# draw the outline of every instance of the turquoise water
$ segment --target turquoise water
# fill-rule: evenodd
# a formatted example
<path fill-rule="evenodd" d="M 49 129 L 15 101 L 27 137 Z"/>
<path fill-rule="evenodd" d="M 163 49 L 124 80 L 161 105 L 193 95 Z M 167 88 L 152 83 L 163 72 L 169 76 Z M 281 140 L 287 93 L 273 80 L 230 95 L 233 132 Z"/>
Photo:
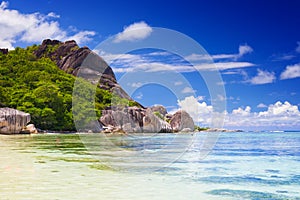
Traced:
<path fill-rule="evenodd" d="M 270 133 L 266 132 L 254 133 L 240 132 L 242 133 L 221 133 L 217 135 L 210 133 L 202 133 L 178 135 L 169 134 L 139 135 L 128 137 L 119 136 L 107 138 L 102 135 L 68 134 L 24 135 L 9 136 L 0 135 L 0 199 L 125 199 L 300 199 L 300 132 Z M 215 145 L 211 146 L 213 143 L 207 146 L 204 142 L 210 135 L 214 137 L 219 136 Z"/>

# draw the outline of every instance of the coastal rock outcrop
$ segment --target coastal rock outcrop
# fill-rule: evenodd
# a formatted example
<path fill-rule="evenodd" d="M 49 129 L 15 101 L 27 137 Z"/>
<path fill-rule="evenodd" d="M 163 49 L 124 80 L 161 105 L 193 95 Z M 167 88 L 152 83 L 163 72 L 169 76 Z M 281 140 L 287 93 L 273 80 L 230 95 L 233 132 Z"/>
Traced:
<path fill-rule="evenodd" d="M 100 122 L 106 127 L 115 127 L 115 129 L 119 129 L 123 130 L 128 133 L 145 132 L 153 133 L 154 132 L 158 133 L 159 132 L 172 132 L 172 128 L 169 124 L 158 117 L 152 112 L 151 108 L 146 109 L 142 108 L 134 107 L 127 107 L 120 110 L 103 110 L 101 115 Z"/>
<path fill-rule="evenodd" d="M 172 132 L 172 129 L 169 123 L 166 122 L 160 118 L 156 116 L 153 112 L 151 108 L 149 108 L 146 110 L 146 114 L 144 118 L 143 119 L 143 130 L 144 132 L 155 133 L 168 133 Z"/>
<path fill-rule="evenodd" d="M 110 109 L 102 111 L 102 115 L 99 121 L 103 124 L 105 129 L 114 130 L 122 130 L 128 133 L 136 133 L 140 132 L 151 133 L 160 133 L 183 132 L 190 132 L 194 130 L 194 124 L 193 120 L 190 116 L 186 111 L 181 110 L 177 112 L 173 115 L 167 114 L 164 107 L 160 106 L 158 110 L 152 108 L 126 107 L 122 109 Z M 170 116 L 170 123 L 164 120 L 169 118 L 165 116 Z M 159 117 L 157 114 L 158 111 Z"/>
<path fill-rule="evenodd" d="M 187 112 L 183 110 L 179 110 L 174 114 L 170 120 L 170 124 L 174 132 L 179 132 L 184 130 L 185 133 L 188 130 L 193 131 L 194 129 L 194 122 L 192 118 Z"/>
<path fill-rule="evenodd" d="M 30 122 L 30 114 L 14 109 L 10 108 L 0 108 L 0 134 L 17 134 L 21 132 L 24 127 Z"/>
<path fill-rule="evenodd" d="M 161 114 L 163 116 L 165 116 L 167 113 L 167 111 L 165 107 L 161 105 L 156 105 L 151 107 L 152 112 L 157 112 Z"/>

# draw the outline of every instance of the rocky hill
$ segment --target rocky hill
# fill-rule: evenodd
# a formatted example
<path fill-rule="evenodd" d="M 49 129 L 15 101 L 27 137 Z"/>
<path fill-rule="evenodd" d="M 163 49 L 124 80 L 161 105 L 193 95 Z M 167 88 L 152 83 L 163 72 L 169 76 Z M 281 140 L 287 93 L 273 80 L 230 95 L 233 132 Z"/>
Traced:
<path fill-rule="evenodd" d="M 84 77 L 89 77 L 89 81 L 94 83 L 99 81 L 99 87 L 105 90 L 114 91 L 119 97 L 129 99 L 127 100 L 132 100 L 128 94 L 123 90 L 117 82 L 115 75 L 113 71 L 101 57 L 94 53 L 87 47 L 79 47 L 74 40 L 63 42 L 56 40 L 45 39 L 42 43 L 34 53 L 34 55 L 38 58 L 46 57 L 51 59 L 59 68 L 67 73 L 77 76 L 79 71 L 80 71 L 82 77 L 84 72 L 88 75 Z M 81 70 L 81 65 L 85 65 L 83 70 Z M 93 73 L 89 73 L 91 72 L 86 69 L 90 69 Z"/>
<path fill-rule="evenodd" d="M 0 50 L 0 107 L 8 107 L 21 110 L 31 115 L 31 120 L 39 129 L 62 131 L 72 131 L 76 130 L 74 123 L 73 114 L 76 114 L 76 109 L 80 109 L 80 117 L 84 118 L 83 123 L 98 122 L 100 128 L 92 131 L 99 131 L 103 127 L 109 132 L 117 131 L 134 132 L 176 132 L 184 130 L 191 131 L 195 128 L 192 118 L 185 111 L 180 111 L 172 115 L 168 114 L 166 110 L 163 106 L 158 106 L 150 108 L 146 108 L 137 102 L 133 101 L 117 82 L 114 72 L 103 59 L 93 52 L 87 47 L 79 47 L 75 41 L 68 41 L 64 42 L 46 39 L 39 45 L 34 45 L 25 49 L 17 48 L 12 51 Z M 87 117 L 90 110 L 89 106 L 83 104 L 72 110 L 72 93 L 76 75 L 85 79 L 80 79 L 80 87 L 76 88 L 83 98 L 95 101 L 95 108 L 93 108 L 97 115 L 97 119 L 91 119 Z M 89 97 L 85 90 L 79 91 L 83 88 L 92 91 L 95 84 L 97 85 L 96 93 L 95 97 Z M 111 98 L 117 98 L 116 102 L 120 102 L 120 106 L 111 107 Z"/>

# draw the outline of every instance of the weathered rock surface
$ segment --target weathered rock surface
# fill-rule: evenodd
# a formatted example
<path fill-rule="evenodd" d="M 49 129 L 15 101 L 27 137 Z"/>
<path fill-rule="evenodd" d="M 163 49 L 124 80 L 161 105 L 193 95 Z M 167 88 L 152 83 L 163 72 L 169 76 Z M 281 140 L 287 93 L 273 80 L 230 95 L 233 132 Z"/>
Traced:
<path fill-rule="evenodd" d="M 100 121 L 103 125 L 107 127 L 112 126 L 118 129 L 121 129 L 128 133 L 135 132 L 143 132 L 143 126 L 142 122 L 144 115 L 145 117 L 145 112 L 143 109 L 136 107 L 127 107 L 127 108 L 111 110 L 104 110 L 102 111 L 102 115 L 100 119 Z"/>
<path fill-rule="evenodd" d="M 153 107 L 147 109 L 135 107 L 125 107 L 127 108 L 111 110 L 111 109 L 102 111 L 102 116 L 99 121 L 108 129 L 112 130 L 117 129 L 123 130 L 128 133 L 141 132 L 156 133 L 160 133 L 164 132 L 168 133 L 173 132 L 190 132 L 194 130 L 194 124 L 193 120 L 187 112 L 182 110 L 176 112 L 173 116 L 169 116 L 171 114 L 165 114 L 167 116 L 171 117 L 170 124 L 157 116 L 154 112 L 160 112 L 155 109 L 153 113 Z M 157 110 L 165 111 L 161 107 Z M 162 115 L 166 112 L 162 112 Z"/>
<path fill-rule="evenodd" d="M 30 114 L 14 109 L 10 108 L 0 108 L 0 134 L 16 134 L 20 133 L 25 126 L 30 122 Z"/>
<path fill-rule="evenodd" d="M 172 132 L 172 128 L 171 128 L 170 124 L 164 121 L 155 115 L 154 114 L 151 109 L 152 108 L 148 108 L 146 111 L 146 114 L 144 118 L 143 119 L 143 130 L 144 132 L 155 133 L 168 133 Z"/>
<path fill-rule="evenodd" d="M 128 133 L 143 132 L 150 132 L 150 133 L 154 132 L 158 133 L 159 132 L 172 132 L 171 125 L 166 122 L 155 116 L 150 108 L 147 109 L 135 107 L 127 107 L 120 110 L 106 110 L 102 111 L 102 115 L 99 121 L 106 127 L 114 127 L 117 129 L 121 129 Z"/>
<path fill-rule="evenodd" d="M 21 133 L 36 134 L 38 133 L 38 131 L 34 125 L 35 124 L 29 124 L 23 129 L 22 129 Z"/>
<path fill-rule="evenodd" d="M 194 130 L 194 122 L 190 115 L 185 111 L 183 110 L 179 110 L 173 115 L 170 121 L 170 124 L 174 132 L 179 132 L 183 130 L 185 131 L 189 129 L 192 131 Z"/>
<path fill-rule="evenodd" d="M 74 40 L 63 42 L 56 40 L 45 39 L 39 47 L 34 53 L 37 58 L 48 57 L 55 62 L 58 67 L 64 71 L 75 76 L 79 76 L 84 78 L 95 84 L 99 83 L 99 87 L 103 89 L 108 90 L 121 97 L 131 100 L 130 96 L 125 92 L 117 82 L 115 75 L 113 71 L 109 65 L 99 56 L 95 53 L 91 51 L 88 47 L 82 47 L 80 48 Z"/>
<path fill-rule="evenodd" d="M 161 105 L 154 105 L 156 106 L 152 106 L 151 109 L 152 112 L 157 112 L 161 114 L 163 116 L 165 116 L 167 113 L 167 111 L 165 107 Z"/>

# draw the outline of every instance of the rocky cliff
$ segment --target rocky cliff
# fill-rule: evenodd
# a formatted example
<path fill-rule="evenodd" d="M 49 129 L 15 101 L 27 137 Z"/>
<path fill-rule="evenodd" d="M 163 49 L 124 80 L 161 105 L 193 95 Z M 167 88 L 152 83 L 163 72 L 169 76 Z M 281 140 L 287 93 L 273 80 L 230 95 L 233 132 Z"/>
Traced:
<path fill-rule="evenodd" d="M 26 126 L 30 121 L 30 114 L 14 109 L 10 108 L 0 108 L 0 134 L 17 134 L 21 132 Z"/>
<path fill-rule="evenodd" d="M 125 99 L 132 100 L 130 97 L 122 88 L 117 82 L 113 71 L 109 65 L 99 56 L 95 53 L 91 51 L 88 47 L 79 47 L 74 40 L 63 42 L 56 40 L 45 39 L 39 47 L 34 53 L 37 58 L 47 57 L 54 61 L 59 68 L 67 73 L 78 76 L 80 72 L 80 77 L 84 77 L 86 79 L 95 84 L 99 83 L 99 87 L 102 89 L 108 90 L 112 92 L 120 97 Z"/>

